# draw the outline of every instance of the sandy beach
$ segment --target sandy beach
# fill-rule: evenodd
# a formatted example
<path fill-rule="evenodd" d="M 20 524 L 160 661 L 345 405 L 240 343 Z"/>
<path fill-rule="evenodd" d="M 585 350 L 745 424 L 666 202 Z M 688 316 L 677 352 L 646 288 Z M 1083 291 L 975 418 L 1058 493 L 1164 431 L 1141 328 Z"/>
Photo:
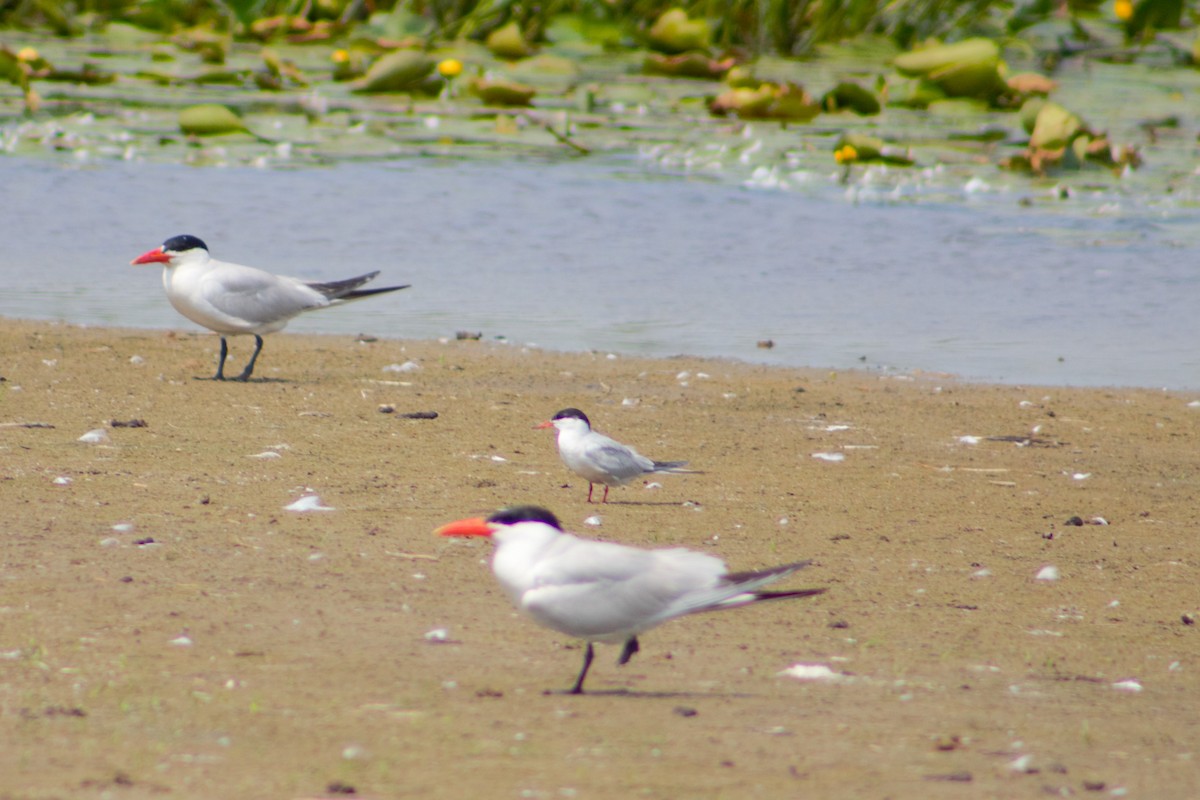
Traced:
<path fill-rule="evenodd" d="M 467 797 L 520 798 L 891 798 L 1092 796 L 1192 799 L 1200 794 L 1200 439 L 1200 409 L 1191 393 L 964 384 L 951 376 L 812 372 L 688 358 L 646 360 L 602 353 L 555 353 L 484 341 L 417 341 L 283 334 L 269 337 L 251 383 L 211 382 L 218 340 L 212 335 L 0 320 L 0 490 L 4 511 L 0 606 L 0 798 Z M 515 503 L 543 504 L 580 534 L 641 546 L 686 546 L 721 556 L 735 571 L 812 558 L 787 587 L 829 587 L 820 597 L 674 621 L 641 637 L 642 653 L 618 668 L 616 648 L 600 646 L 584 697 L 564 696 L 579 667 L 580 645 L 516 615 L 491 576 L 487 542 L 438 539 L 437 525 Z M 700 475 L 668 475 L 612 491 L 608 505 L 586 504 L 587 486 L 559 463 L 551 433 L 532 428 L 566 405 L 585 409 L 596 428 L 658 459 L 688 459 Z M 834 677 L 808 681 L 780 673 L 798 664 L 826 666 Z M 310 494 L 331 510 L 296 512 L 284 508 Z M 245 363 L 249 342 L 231 341 L 231 374 Z"/>

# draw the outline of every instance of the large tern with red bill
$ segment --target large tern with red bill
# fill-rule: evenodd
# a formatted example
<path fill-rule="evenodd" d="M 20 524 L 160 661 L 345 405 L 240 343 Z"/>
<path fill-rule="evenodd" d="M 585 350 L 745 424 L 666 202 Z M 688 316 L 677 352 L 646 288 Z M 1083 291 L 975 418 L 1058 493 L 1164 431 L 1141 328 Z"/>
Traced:
<path fill-rule="evenodd" d="M 233 380 L 245 381 L 250 378 L 263 345 L 262 335 L 282 330 L 292 318 L 304 312 L 388 292 L 405 289 L 408 285 L 369 289 L 359 288 L 378 275 L 378 271 L 348 279 L 328 282 L 309 282 L 211 258 L 206 244 L 192 234 L 168 238 L 160 247 L 143 254 L 132 261 L 134 265 L 163 264 L 163 284 L 169 301 L 178 313 L 220 335 L 220 358 L 214 380 L 225 380 L 224 367 L 228 353 L 227 336 L 254 335 L 256 348 L 244 370 Z"/>
<path fill-rule="evenodd" d="M 442 526 L 436 531 L 440 536 L 490 538 L 495 546 L 492 571 L 514 604 L 539 624 L 586 642 L 582 669 L 568 694 L 580 694 L 594 656 L 593 643 L 622 644 L 618 664 L 626 664 L 639 649 L 638 635 L 669 620 L 694 613 L 740 607 L 767 600 L 807 597 L 824 593 L 826 588 L 763 592 L 762 587 L 789 576 L 811 563 L 804 561 L 756 571 L 729 573 L 723 561 L 714 556 L 682 548 L 648 550 L 583 538 L 564 532 L 554 513 L 534 505 L 503 509 L 486 518 L 467 518 Z"/>
<path fill-rule="evenodd" d="M 593 430 L 586 414 L 575 407 L 559 410 L 550 420 L 534 427 L 540 429 L 555 427 L 557 449 L 563 463 L 574 473 L 589 482 L 588 503 L 592 502 L 594 483 L 606 486 L 601 503 L 607 503 L 609 488 L 625 485 L 641 476 L 657 473 L 700 474 L 695 471 L 684 469 L 688 461 L 656 461 L 641 454 L 632 448 Z"/>

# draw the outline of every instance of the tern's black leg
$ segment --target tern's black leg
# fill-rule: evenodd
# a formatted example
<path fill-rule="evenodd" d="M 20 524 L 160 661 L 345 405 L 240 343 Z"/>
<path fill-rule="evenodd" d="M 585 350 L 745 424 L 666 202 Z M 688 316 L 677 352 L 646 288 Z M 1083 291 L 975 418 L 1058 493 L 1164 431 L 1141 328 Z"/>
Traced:
<path fill-rule="evenodd" d="M 592 643 L 588 642 L 585 649 L 583 665 L 578 677 L 574 685 L 568 692 L 568 694 L 583 694 L 583 684 L 594 657 L 594 652 Z"/>
<path fill-rule="evenodd" d="M 640 646 L 637 638 L 635 636 L 629 638 L 625 643 L 618 661 L 618 665 L 624 665 L 631 659 L 634 654 L 640 651 Z"/>
<path fill-rule="evenodd" d="M 255 334 L 256 347 L 246 367 L 235 380 L 243 382 L 248 380 L 252 373 L 258 356 L 263 346 L 263 340 L 260 335 Z"/>
<path fill-rule="evenodd" d="M 223 371 L 228 354 L 228 347 L 225 337 L 220 337 L 220 347 L 218 369 L 212 380 L 224 381 L 225 377 Z"/>

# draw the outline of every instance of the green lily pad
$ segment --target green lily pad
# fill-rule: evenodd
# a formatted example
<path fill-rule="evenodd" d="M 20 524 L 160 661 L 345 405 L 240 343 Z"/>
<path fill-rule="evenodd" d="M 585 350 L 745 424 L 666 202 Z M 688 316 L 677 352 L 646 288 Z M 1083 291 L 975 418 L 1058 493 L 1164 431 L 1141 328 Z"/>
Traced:
<path fill-rule="evenodd" d="M 1027 134 L 1031 134 L 1034 129 L 1038 114 L 1043 106 L 1048 102 L 1045 98 L 1039 97 L 1032 97 L 1023 104 L 1018 112 L 1022 127 Z"/>
<path fill-rule="evenodd" d="M 990 39 L 973 38 L 947 45 L 936 45 L 901 54 L 894 59 L 893 66 L 904 76 L 922 78 L 937 85 L 950 97 L 975 97 L 992 100 L 1008 88 L 1000 74 L 1000 47 Z"/>
<path fill-rule="evenodd" d="M 486 105 L 501 106 L 529 106 L 536 93 L 536 88 L 510 80 L 495 78 L 479 78 L 472 81 L 470 85 L 470 91 L 481 99 Z"/>
<path fill-rule="evenodd" d="M 927 108 L 930 104 L 946 98 L 947 94 L 940 86 L 921 78 L 909 78 L 897 76 L 889 76 L 885 89 L 888 104 L 917 109 Z"/>
<path fill-rule="evenodd" d="M 718 115 L 733 113 L 741 119 L 766 119 L 797 122 L 808 122 L 821 112 L 821 105 L 810 96 L 802 86 L 790 82 L 782 84 L 763 83 L 757 89 L 735 88 L 721 94 L 709 102 L 709 112 Z"/>
<path fill-rule="evenodd" d="M 855 83 L 843 81 L 827 92 L 822 98 L 821 104 L 824 111 L 833 112 L 841 110 L 850 110 L 857 114 L 865 116 L 878 114 L 881 110 L 881 105 L 876 95 L 869 90 Z"/>
<path fill-rule="evenodd" d="M 228 107 L 220 104 L 201 104 L 182 109 L 179 113 L 178 121 L 182 132 L 189 135 L 206 136 L 236 133 L 252 133 L 241 118 Z"/>
<path fill-rule="evenodd" d="M 511 60 L 518 60 L 533 54 L 533 48 L 525 38 L 523 33 L 516 21 L 511 21 L 505 25 L 491 32 L 484 41 L 486 46 L 496 57 Z"/>
<path fill-rule="evenodd" d="M 1075 136 L 1084 130 L 1083 124 L 1078 116 L 1057 103 L 1045 102 L 1038 111 L 1029 143 L 1031 148 L 1047 150 L 1059 149 L 1067 146 Z"/>
<path fill-rule="evenodd" d="M 363 78 L 352 84 L 351 91 L 361 93 L 406 92 L 420 89 L 423 80 L 432 74 L 436 66 L 435 60 L 424 52 L 413 50 L 399 50 L 381 57 L 369 68 Z"/>
<path fill-rule="evenodd" d="M 23 89 L 28 87 L 28 70 L 17 56 L 5 48 L 0 47 L 0 79 Z"/>
<path fill-rule="evenodd" d="M 672 8 L 662 14 L 648 31 L 648 42 L 653 49 L 669 54 L 677 54 L 692 50 L 704 50 L 710 46 L 711 33 L 707 22 L 703 20 L 692 20 L 682 8 Z"/>
<path fill-rule="evenodd" d="M 656 74 L 668 76 L 715 80 L 721 79 L 735 64 L 734 58 L 717 60 L 702 52 L 694 51 L 677 55 L 664 55 L 656 53 L 647 53 L 644 63 L 644 71 L 649 74 Z"/>

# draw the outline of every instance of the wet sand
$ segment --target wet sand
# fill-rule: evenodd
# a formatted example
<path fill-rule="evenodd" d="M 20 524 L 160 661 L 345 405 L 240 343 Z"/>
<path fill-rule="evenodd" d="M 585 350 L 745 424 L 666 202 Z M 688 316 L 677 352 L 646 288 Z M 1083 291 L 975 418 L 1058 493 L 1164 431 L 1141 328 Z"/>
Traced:
<path fill-rule="evenodd" d="M 487 342 L 375 341 L 283 334 L 268 337 L 256 380 L 243 384 L 193 380 L 214 371 L 217 339 L 207 335 L 0 321 L 0 492 L 5 512 L 0 601 L 0 798 L 412 797 L 887 798 L 1098 796 L 1188 798 L 1200 795 L 1200 623 L 1200 588 L 1198 408 L 1187 393 L 969 385 L 944 375 L 890 376 L 767 368 L 687 358 L 662 360 L 552 353 Z M 585 697 L 561 696 L 579 669 L 580 645 L 515 615 L 487 569 L 488 544 L 435 538 L 439 523 L 516 502 L 546 505 L 574 531 L 640 546 L 684 545 L 717 554 L 738 570 L 809 558 L 815 563 L 785 586 L 830 588 L 815 598 L 675 621 L 642 636 L 642 653 L 618 668 L 616 648 L 600 647 Z M 606 506 L 586 504 L 587 485 L 565 471 L 541 422 L 563 406 L 584 408 L 597 428 L 659 459 L 689 459 L 704 475 L 674 475 L 613 491 Z M 829 666 L 839 679 L 805 682 L 778 673 L 798 663 Z M 309 492 L 336 510 L 298 513 L 283 508 Z M 234 340 L 231 374 L 244 364 L 249 342 Z M 98 444 L 77 441 L 90 430 L 106 431 Z M 437 412 L 436 419 L 403 419 L 407 412 Z M 1036 579 L 1050 565 L 1058 580 Z"/>

